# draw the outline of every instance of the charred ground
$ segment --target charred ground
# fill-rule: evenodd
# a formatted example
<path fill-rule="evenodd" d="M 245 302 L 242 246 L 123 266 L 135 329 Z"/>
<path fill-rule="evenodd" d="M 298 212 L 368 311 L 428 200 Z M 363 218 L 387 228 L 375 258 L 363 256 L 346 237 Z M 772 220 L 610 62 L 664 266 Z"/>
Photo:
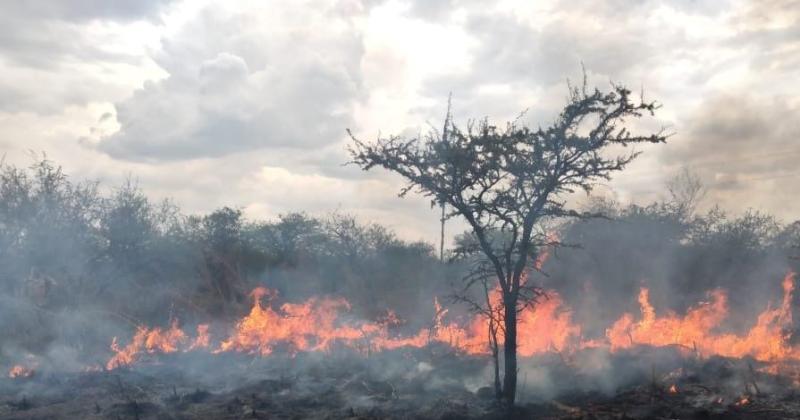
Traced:
<path fill-rule="evenodd" d="M 452 353 L 450 349 L 431 347 L 426 349 L 382 354 L 369 358 L 343 353 L 285 358 L 255 359 L 238 355 L 219 357 L 181 355 L 161 358 L 161 364 L 112 371 L 75 373 L 39 373 L 21 380 L 2 379 L 0 415 L 7 419 L 68 418 L 107 419 L 275 419 L 307 418 L 328 419 L 348 418 L 359 419 L 507 419 L 506 409 L 497 404 L 490 387 L 477 387 L 486 361 Z M 545 357 L 529 361 L 545 367 L 559 377 L 559 391 L 543 390 L 526 376 L 521 384 L 527 398 L 518 407 L 513 418 L 586 419 L 663 419 L 796 418 L 800 411 L 797 392 L 787 377 L 754 373 L 757 361 L 719 358 L 703 360 L 685 359 L 672 349 L 639 349 L 635 352 L 616 355 L 611 362 L 625 368 L 627 378 L 615 380 L 619 386 L 612 392 L 601 392 L 594 382 L 608 380 L 583 371 L 575 365 Z"/>

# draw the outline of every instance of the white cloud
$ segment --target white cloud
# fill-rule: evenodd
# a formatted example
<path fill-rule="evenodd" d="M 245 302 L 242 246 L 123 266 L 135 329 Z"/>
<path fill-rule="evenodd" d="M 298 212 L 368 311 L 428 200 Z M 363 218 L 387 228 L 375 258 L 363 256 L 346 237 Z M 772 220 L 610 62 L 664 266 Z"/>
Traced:
<path fill-rule="evenodd" d="M 361 39 L 347 17 L 340 17 L 322 3 L 309 7 L 273 5 L 267 10 L 234 10 L 213 6 L 202 10 L 180 30 L 163 40 L 163 50 L 158 54 L 157 63 L 169 73 L 168 78 L 148 84 L 117 104 L 120 131 L 99 142 L 99 149 L 118 159 L 160 161 L 220 156 L 240 151 L 282 147 L 308 148 L 341 141 L 346 127 L 352 123 L 352 110 L 361 90 L 360 64 L 362 51 Z M 307 20 L 298 19 L 302 13 Z"/>
<path fill-rule="evenodd" d="M 407 238 L 437 240 L 437 215 L 424 197 L 396 198 L 402 180 L 388 174 L 343 167 L 346 127 L 367 140 L 378 134 L 413 133 L 440 125 L 448 93 L 452 90 L 457 121 L 486 115 L 503 121 L 530 107 L 526 122 L 546 124 L 565 101 L 565 78 L 577 79 L 583 61 L 593 84 L 604 87 L 609 80 L 624 82 L 665 104 L 658 116 L 677 133 L 666 146 L 648 147 L 644 156 L 607 186 L 621 197 L 642 201 L 658 197 L 663 180 L 685 163 L 699 167 L 712 190 L 708 196 L 732 209 L 761 208 L 789 218 L 797 214 L 796 171 L 789 156 L 754 158 L 772 150 L 799 152 L 796 123 L 800 109 L 800 86 L 796 85 L 800 40 L 800 11 L 793 0 L 745 1 L 679 0 L 545 1 L 502 0 L 491 5 L 473 0 L 307 0 L 287 2 L 198 2 L 178 1 L 106 2 L 91 0 L 67 3 L 19 0 L 0 5 L 0 146 L 13 163 L 28 163 L 28 150 L 45 151 L 77 178 L 99 178 L 115 185 L 130 173 L 156 198 L 173 197 L 189 212 L 204 212 L 226 204 L 244 208 L 252 216 L 267 217 L 297 209 L 319 214 L 338 209 L 393 226 Z M 715 155 L 731 163 L 715 169 L 702 162 Z"/>

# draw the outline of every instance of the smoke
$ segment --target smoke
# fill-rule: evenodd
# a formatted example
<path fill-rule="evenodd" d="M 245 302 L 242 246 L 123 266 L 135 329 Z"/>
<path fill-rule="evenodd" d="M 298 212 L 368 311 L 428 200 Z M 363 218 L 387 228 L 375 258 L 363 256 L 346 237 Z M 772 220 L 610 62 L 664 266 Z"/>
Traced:
<path fill-rule="evenodd" d="M 224 208 L 203 216 L 184 215 L 172 202 L 151 202 L 132 180 L 110 189 L 93 181 L 74 181 L 55 164 L 43 158 L 27 168 L 4 165 L 0 169 L 0 326 L 5 333 L 0 345 L 0 367 L 27 362 L 45 368 L 70 371 L 106 363 L 112 336 L 126 342 L 141 325 L 168 327 L 175 319 L 188 330 L 201 323 L 229 326 L 251 308 L 250 290 L 263 285 L 273 290 L 281 301 L 300 301 L 319 295 L 345 298 L 351 303 L 350 318 L 371 320 L 386 316 L 391 311 L 405 323 L 396 327 L 417 330 L 434 318 L 433 299 L 448 293 L 445 279 L 457 270 L 440 264 L 429 244 L 404 242 L 383 226 L 362 223 L 349 216 L 336 213 L 318 218 L 301 213 L 283 215 L 276 221 L 245 220 L 238 209 Z"/>
<path fill-rule="evenodd" d="M 657 311 L 684 313 L 690 308 L 709 299 L 709 291 L 722 290 L 727 293 L 731 313 L 726 326 L 739 333 L 748 329 L 768 304 L 780 302 L 782 294 L 781 280 L 787 273 L 798 268 L 797 261 L 791 259 L 793 247 L 800 239 L 795 225 L 783 225 L 769 215 L 751 211 L 738 216 L 729 215 L 716 208 L 703 214 L 687 214 L 677 211 L 684 207 L 668 202 L 646 206 L 626 205 L 606 201 L 592 203 L 591 211 L 601 211 L 611 216 L 611 220 L 599 219 L 567 224 L 561 232 L 562 242 L 579 244 L 581 248 L 557 251 L 545 267 L 548 276 L 541 279 L 545 287 L 556 290 L 563 296 L 574 310 L 576 319 L 590 331 L 600 335 L 623 312 L 638 313 L 637 294 L 642 287 L 650 289 L 650 298 Z"/>
<path fill-rule="evenodd" d="M 433 326 L 440 315 L 433 300 L 447 304 L 447 322 L 467 323 L 473 317 L 463 305 L 451 305 L 447 299 L 468 268 L 464 261 L 440 262 L 430 244 L 402 242 L 387 228 L 335 213 L 320 217 L 297 212 L 270 221 L 246 220 L 238 209 L 223 208 L 207 215 L 185 215 L 171 202 L 154 203 L 131 181 L 110 190 L 94 182 L 74 182 L 54 164 L 45 160 L 26 168 L 0 167 L 0 288 L 0 367 L 21 365 L 42 373 L 77 373 L 102 368 L 110 358 L 113 336 L 124 347 L 141 326 L 168 328 L 173 323 L 191 335 L 199 324 L 209 325 L 213 343 L 220 343 L 254 304 L 250 292 L 258 286 L 271 289 L 275 307 L 324 295 L 348 301 L 337 322 L 349 325 L 386 325 L 390 334 L 409 337 Z M 768 304 L 781 302 L 781 277 L 800 266 L 791 258 L 800 239 L 799 225 L 785 225 L 768 215 L 751 211 L 734 217 L 717 209 L 704 213 L 692 213 L 693 206 L 668 200 L 647 206 L 635 206 L 607 201 L 593 201 L 589 210 L 605 213 L 610 218 L 575 221 L 557 227 L 560 241 L 581 247 L 556 249 L 533 280 L 557 294 L 563 302 L 547 306 L 554 316 L 570 310 L 569 317 L 557 318 L 580 326 L 578 340 L 600 340 L 623 313 L 639 314 L 638 290 L 646 286 L 657 314 L 683 313 L 710 297 L 706 293 L 720 288 L 728 293 L 730 315 L 715 333 L 740 333 L 749 329 Z M 428 346 L 369 352 L 339 346 L 320 352 L 275 351 L 266 359 L 233 352 L 214 353 L 214 344 L 206 351 L 165 353 L 143 351 L 135 368 L 143 374 L 168 375 L 221 393 L 239 389 L 245 383 L 291 378 L 304 396 L 326 391 L 303 376 L 325 382 L 340 376 L 335 385 L 353 408 L 373 407 L 375 394 L 406 392 L 431 395 L 492 395 L 493 372 L 487 356 L 458 353 L 449 344 L 435 341 Z M 612 353 L 608 348 L 591 347 L 572 353 L 558 343 L 552 350 L 520 360 L 520 400 L 541 401 L 567 394 L 586 393 L 614 394 L 619 389 L 687 368 L 687 354 L 670 347 Z M 536 319 L 521 317 L 520 334 L 549 336 L 554 332 L 535 330 Z"/>

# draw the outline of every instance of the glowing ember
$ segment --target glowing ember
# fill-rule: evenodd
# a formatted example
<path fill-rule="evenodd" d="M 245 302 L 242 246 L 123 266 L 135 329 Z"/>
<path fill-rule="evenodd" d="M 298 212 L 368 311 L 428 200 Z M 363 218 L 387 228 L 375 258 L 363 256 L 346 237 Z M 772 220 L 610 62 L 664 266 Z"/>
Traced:
<path fill-rule="evenodd" d="M 8 375 L 9 378 L 25 378 L 33 376 L 34 370 L 28 367 L 20 365 L 15 365 L 9 370 Z"/>

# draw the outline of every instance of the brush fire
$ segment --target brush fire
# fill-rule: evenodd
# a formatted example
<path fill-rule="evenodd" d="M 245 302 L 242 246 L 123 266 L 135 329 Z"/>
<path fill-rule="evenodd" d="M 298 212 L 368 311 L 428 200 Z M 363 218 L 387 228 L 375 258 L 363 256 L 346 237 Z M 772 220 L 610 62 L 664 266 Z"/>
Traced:
<path fill-rule="evenodd" d="M 112 358 L 105 364 L 108 370 L 131 366 L 148 356 L 178 352 L 205 351 L 212 353 L 235 352 L 266 357 L 279 348 L 291 356 L 299 352 L 330 352 L 340 346 L 364 355 L 376 352 L 405 348 L 423 348 L 435 343 L 451 348 L 455 354 L 488 355 L 490 351 L 485 338 L 489 335 L 487 322 L 479 316 L 459 322 L 447 320 L 447 311 L 435 300 L 436 316 L 429 327 L 410 336 L 392 336 L 389 322 L 343 322 L 351 305 L 343 299 L 313 298 L 301 303 L 284 303 L 273 308 L 272 302 L 278 296 L 266 288 L 257 288 L 250 295 L 253 301 L 252 309 L 229 330 L 220 332 L 222 338 L 212 344 L 208 324 L 197 325 L 197 334 L 191 336 L 181 329 L 177 320 L 173 320 L 168 328 L 139 326 L 127 345 L 121 345 L 115 336 L 111 343 Z M 784 294 L 780 304 L 772 308 L 771 304 L 760 313 L 750 329 L 742 334 L 722 333 L 717 330 L 729 313 L 726 294 L 721 290 L 709 291 L 709 300 L 699 303 L 682 316 L 669 311 L 659 317 L 649 301 L 649 289 L 642 288 L 638 297 L 640 314 L 625 313 L 605 331 L 605 337 L 588 339 L 583 336 L 581 326 L 572 321 L 571 310 L 554 291 L 547 292 L 547 299 L 542 304 L 527 308 L 520 314 L 521 333 L 517 343 L 520 356 L 531 357 L 548 353 L 570 355 L 588 348 L 606 349 L 612 353 L 639 346 L 656 347 L 673 347 L 689 356 L 704 358 L 719 356 L 730 358 L 748 357 L 763 364 L 766 371 L 780 371 L 782 366 L 800 362 L 800 346 L 793 344 L 791 334 L 793 330 L 791 306 L 794 288 L 795 273 L 788 273 L 782 283 Z M 677 388 L 673 384 L 669 389 L 675 394 Z"/>
<path fill-rule="evenodd" d="M 0 1 L 0 274 L 0 420 L 68 419 L 123 420 L 361 419 L 486 420 L 518 419 L 589 420 L 800 419 L 800 182 L 800 90 L 796 78 L 800 8 L 790 0 L 601 2 L 529 1 L 320 0 L 263 2 L 162 0 L 117 2 Z"/>
<path fill-rule="evenodd" d="M 350 216 L 334 215 L 324 220 L 293 213 L 273 223 L 247 223 L 238 211 L 226 208 L 200 219 L 181 218 L 138 245 L 112 245 L 131 236 L 111 236 L 113 229 L 92 230 L 149 212 L 129 206 L 147 201 L 131 189 L 106 210 L 114 220 L 99 219 L 84 226 L 102 258 L 77 265 L 80 270 L 60 272 L 35 266 L 6 273 L 7 278 L 22 278 L 17 287 L 0 293 L 4 337 L 0 347 L 0 419 L 66 418 L 129 419 L 355 418 L 492 419 L 516 418 L 591 419 L 797 418 L 800 414 L 800 328 L 795 324 L 797 307 L 795 243 L 800 241 L 800 224 L 783 225 L 755 213 L 728 220 L 715 209 L 704 215 L 685 214 L 686 204 L 661 203 L 646 208 L 601 202 L 596 207 L 617 218 L 585 217 L 537 232 L 506 230 L 477 224 L 455 239 L 454 249 L 437 257 L 428 245 L 404 242 L 379 225 L 362 225 Z M 48 178 L 37 182 L 62 183 L 64 194 L 76 189 L 47 161 L 30 176 Z M 23 248 L 22 238 L 8 246 L 19 259 L 40 248 Z M 519 234 L 529 235 L 526 254 L 520 254 L 521 243 L 502 248 Z M 20 177 L 16 169 L 6 169 L 4 183 Z M 73 254 L 72 246 L 47 252 Z M 601 99 L 578 96 L 577 100 L 592 103 Z M 42 226 L 33 220 L 26 232 Z M 36 235 L 52 234 L 50 226 Z M 583 249 L 567 245 L 579 241 Z"/>
<path fill-rule="evenodd" d="M 589 377 L 603 368 L 586 362 L 601 354 L 609 360 L 648 359 L 652 365 L 651 382 L 641 390 L 629 390 L 624 404 L 611 399 L 590 409 L 569 406 L 559 402 L 535 408 L 544 417 L 579 417 L 594 412 L 612 416 L 616 405 L 623 408 L 643 397 L 653 409 L 687 413 L 690 407 L 694 414 L 707 412 L 722 415 L 741 415 L 754 403 L 759 413 L 774 402 L 775 387 L 791 390 L 800 383 L 800 345 L 793 340 L 792 305 L 796 276 L 790 271 L 781 282 L 783 293 L 777 304 L 768 303 L 746 329 L 738 333 L 724 332 L 721 326 L 730 313 L 726 290 L 709 290 L 708 299 L 691 306 L 683 315 L 652 307 L 647 287 L 638 291 L 638 312 L 624 313 L 605 330 L 602 337 L 591 337 L 573 317 L 572 308 L 554 291 L 546 291 L 542 302 L 521 310 L 518 352 L 524 361 Z M 465 383 L 480 378 L 482 369 L 475 370 L 474 365 L 490 358 L 492 349 L 487 345 L 490 323 L 483 315 L 453 316 L 436 299 L 432 303 L 434 315 L 426 328 L 411 334 L 399 334 L 394 326 L 403 323 L 394 313 L 375 321 L 355 320 L 351 314 L 352 307 L 344 298 L 314 297 L 298 303 L 282 302 L 277 292 L 260 286 L 250 293 L 251 307 L 248 313 L 226 326 L 201 324 L 186 332 L 177 318 L 164 327 L 140 325 L 127 337 L 110 339 L 109 358 L 102 366 L 84 365 L 74 382 L 140 381 L 140 376 L 203 360 L 212 370 L 230 364 L 240 370 L 242 361 L 270 373 L 272 364 L 285 365 L 323 364 L 329 359 L 350 364 L 384 363 L 398 356 L 409 371 L 404 376 L 426 376 L 444 356 L 448 363 L 470 365 L 476 378 L 461 378 Z M 390 380 L 382 383 L 389 391 L 377 389 L 381 382 L 371 384 L 355 378 L 364 397 L 388 404 L 400 397 Z M 16 364 L 8 370 L 8 378 L 16 383 L 33 385 L 34 368 Z M 173 384 L 173 403 L 194 398 L 212 401 L 210 395 L 196 391 L 178 394 Z M 284 395 L 293 385 L 283 370 L 279 383 L 268 382 Z M 676 358 L 680 368 L 656 368 L 658 358 Z M 131 408 L 130 403 L 113 410 L 143 417 L 145 408 Z M 121 392 L 142 397 L 155 389 L 139 395 L 130 387 L 141 386 L 119 382 Z M 500 303 L 498 290 L 490 294 L 491 304 Z M 730 378 L 740 368 L 744 379 Z M 253 407 L 239 401 L 236 410 Z M 465 401 L 462 410 L 478 408 Z M 719 377 L 701 377 L 710 371 Z M 735 386 L 743 386 L 747 393 L 743 395 Z M 231 405 L 215 400 L 230 410 Z"/>

